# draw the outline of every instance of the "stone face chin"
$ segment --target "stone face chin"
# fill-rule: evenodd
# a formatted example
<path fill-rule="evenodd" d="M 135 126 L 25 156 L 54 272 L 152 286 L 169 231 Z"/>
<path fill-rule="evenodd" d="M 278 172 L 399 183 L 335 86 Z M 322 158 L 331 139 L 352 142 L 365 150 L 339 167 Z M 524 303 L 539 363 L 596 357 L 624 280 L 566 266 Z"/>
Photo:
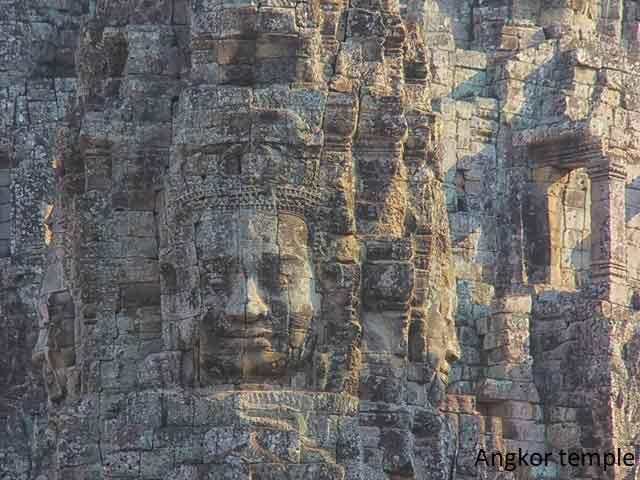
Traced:
<path fill-rule="evenodd" d="M 636 453 L 640 437 L 640 221 L 640 7 L 637 0 L 388 0 L 228 1 L 210 0 L 2 0 L 0 18 L 0 477 L 12 480 L 499 480 L 635 479 L 636 465 L 519 465 L 512 471 L 489 461 L 496 452 L 585 456 L 615 451 L 617 459 Z"/>

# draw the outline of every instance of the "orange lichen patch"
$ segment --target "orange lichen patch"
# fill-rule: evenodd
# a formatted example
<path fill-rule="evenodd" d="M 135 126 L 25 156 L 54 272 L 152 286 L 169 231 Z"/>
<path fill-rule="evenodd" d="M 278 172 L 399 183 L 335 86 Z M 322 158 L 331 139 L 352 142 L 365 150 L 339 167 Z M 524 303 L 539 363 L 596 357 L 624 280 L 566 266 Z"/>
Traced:
<path fill-rule="evenodd" d="M 45 210 L 44 221 L 44 240 L 46 245 L 50 245 L 53 238 L 52 220 L 53 214 L 53 204 L 48 204 Z"/>

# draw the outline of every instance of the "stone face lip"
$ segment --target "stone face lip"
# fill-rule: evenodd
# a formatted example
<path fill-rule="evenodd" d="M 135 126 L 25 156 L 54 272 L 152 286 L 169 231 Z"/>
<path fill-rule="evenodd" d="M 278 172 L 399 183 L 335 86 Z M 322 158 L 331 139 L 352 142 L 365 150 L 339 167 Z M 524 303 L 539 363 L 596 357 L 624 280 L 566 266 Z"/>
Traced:
<path fill-rule="evenodd" d="M 635 479 L 637 465 L 520 464 L 512 470 L 478 459 L 479 452 L 505 459 L 512 452 L 588 455 L 637 455 L 639 394 L 640 226 L 640 8 L 635 0 L 366 1 L 2 0 L 0 8 L 0 425 L 0 477 L 10 479 L 324 480 Z"/>

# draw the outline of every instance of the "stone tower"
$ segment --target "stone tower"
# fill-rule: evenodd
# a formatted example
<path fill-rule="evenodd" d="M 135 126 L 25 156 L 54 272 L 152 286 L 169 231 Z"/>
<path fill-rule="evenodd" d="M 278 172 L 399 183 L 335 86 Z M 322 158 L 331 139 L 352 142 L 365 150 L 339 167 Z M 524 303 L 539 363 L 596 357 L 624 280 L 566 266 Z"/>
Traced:
<path fill-rule="evenodd" d="M 250 478 L 360 479 L 368 475 L 415 478 L 444 478 L 453 468 L 457 435 L 447 417 L 437 409 L 443 405 L 449 364 L 460 356 L 453 321 L 456 300 L 448 225 L 445 209 L 439 119 L 431 109 L 429 62 L 424 27 L 425 4 L 257 3 L 250 1 L 230 4 L 208 1 L 129 5 L 129 11 L 104 1 L 91 8 L 79 31 L 75 60 L 77 86 L 75 98 L 58 130 L 53 152 L 57 196 L 45 223 L 52 237 L 39 299 L 40 330 L 33 361 L 42 366 L 48 395 L 49 432 L 53 437 L 46 478 Z"/>
<path fill-rule="evenodd" d="M 640 143 L 640 5 L 631 0 L 0 0 L 0 352 L 0 477 L 13 480 L 102 479 L 187 480 L 472 480 L 628 479 L 637 477 L 637 466 L 561 465 L 559 451 L 587 454 L 617 450 L 640 456 L 639 386 L 640 237 Z M 552 452 L 551 463 L 510 468 L 478 461 L 479 452 L 518 452 Z"/>

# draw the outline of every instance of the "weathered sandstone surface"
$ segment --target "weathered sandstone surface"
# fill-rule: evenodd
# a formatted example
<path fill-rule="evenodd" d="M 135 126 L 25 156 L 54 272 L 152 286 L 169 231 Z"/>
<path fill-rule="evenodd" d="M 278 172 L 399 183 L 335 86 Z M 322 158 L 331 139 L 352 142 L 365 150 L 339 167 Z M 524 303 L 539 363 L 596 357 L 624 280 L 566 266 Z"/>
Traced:
<path fill-rule="evenodd" d="M 624 452 L 640 457 L 640 2 L 633 0 L 0 0 L 0 478 L 4 480 L 466 480 L 637 479 L 640 467 L 548 464 L 506 470 L 477 461 L 479 452 Z"/>

